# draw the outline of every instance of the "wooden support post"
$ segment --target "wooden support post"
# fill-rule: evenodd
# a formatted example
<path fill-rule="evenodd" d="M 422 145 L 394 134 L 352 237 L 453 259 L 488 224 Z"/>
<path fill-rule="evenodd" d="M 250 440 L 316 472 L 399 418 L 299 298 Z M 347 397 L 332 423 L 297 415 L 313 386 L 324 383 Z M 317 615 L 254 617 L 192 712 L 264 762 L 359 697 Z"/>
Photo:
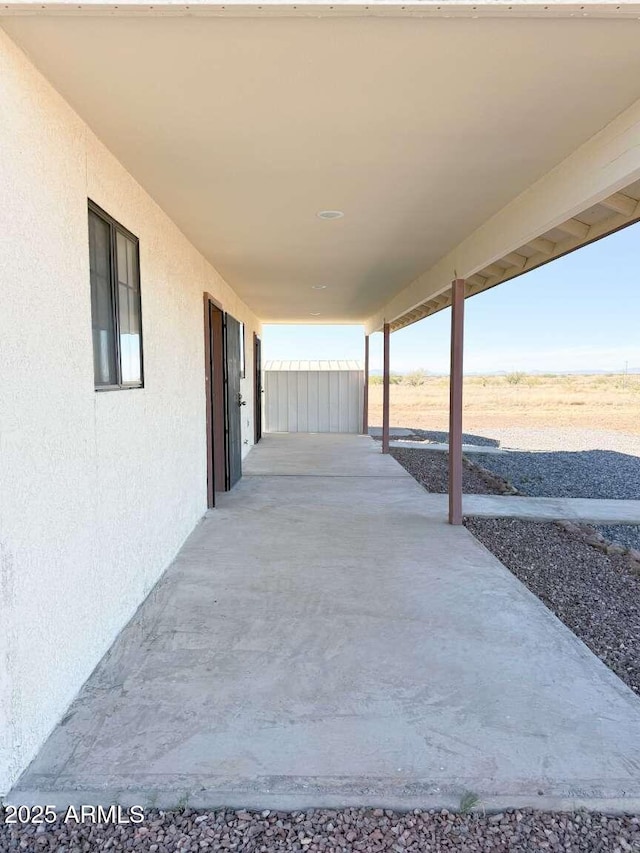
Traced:
<path fill-rule="evenodd" d="M 390 326 L 386 322 L 383 327 L 383 413 L 382 436 L 382 452 L 386 454 L 389 453 L 389 413 L 390 391 Z"/>
<path fill-rule="evenodd" d="M 451 355 L 450 377 L 449 442 L 449 523 L 453 525 L 462 525 L 462 416 L 463 394 L 463 355 L 465 280 L 456 278 L 452 283 Z"/>
<path fill-rule="evenodd" d="M 368 432 L 368 402 L 369 380 L 369 336 L 365 334 L 364 343 L 364 377 L 363 400 L 362 427 L 362 433 L 367 436 Z"/>

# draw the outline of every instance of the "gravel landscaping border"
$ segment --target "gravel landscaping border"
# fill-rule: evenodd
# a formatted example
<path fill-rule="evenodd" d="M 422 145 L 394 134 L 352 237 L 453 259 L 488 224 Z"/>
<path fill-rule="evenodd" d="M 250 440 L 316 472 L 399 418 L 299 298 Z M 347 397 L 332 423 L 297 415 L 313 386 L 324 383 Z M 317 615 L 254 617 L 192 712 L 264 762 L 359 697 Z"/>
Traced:
<path fill-rule="evenodd" d="M 477 454 L 478 462 L 511 483 L 520 491 L 530 496 L 617 499 L 640 499 L 640 457 L 613 451 L 591 449 L 580 451 L 533 452 L 514 450 L 499 455 Z"/>
<path fill-rule="evenodd" d="M 640 458 L 609 451 L 534 453 L 511 451 L 500 457 L 478 454 L 472 463 L 483 475 L 486 482 L 487 476 L 494 475 L 497 482 L 507 483 L 511 490 L 511 494 L 539 497 L 569 497 L 640 500 Z M 602 536 L 607 544 L 640 553 L 640 525 L 617 524 L 592 526 L 585 532 Z"/>
<path fill-rule="evenodd" d="M 640 818 L 631 815 L 609 816 L 597 813 L 559 813 L 514 810 L 492 815 L 455 813 L 443 811 L 401 813 L 382 809 L 344 809 L 285 813 L 281 812 L 214 811 L 148 812 L 142 824 L 132 825 L 59 823 L 19 828 L 0 826 L 0 853 L 16 851 L 55 851 L 59 853 L 138 850 L 147 853 L 190 853 L 205 850 L 245 853 L 284 853 L 290 851 L 308 851 L 312 853 L 354 853 L 359 850 L 368 853 L 497 853 L 623 853 L 640 851 Z"/>
<path fill-rule="evenodd" d="M 633 690 L 640 696 L 640 575 L 633 567 L 638 565 L 626 555 L 599 549 L 587 542 L 583 530 L 571 523 L 534 522 L 517 519 L 466 518 L 464 524 L 479 540 L 537 596 L 606 664 Z"/>
<path fill-rule="evenodd" d="M 429 451 L 418 449 L 392 447 L 389 452 L 428 492 L 442 494 L 446 494 L 448 490 L 448 453 L 440 451 Z M 474 464 L 463 458 L 463 492 L 469 494 L 497 494 L 501 493 L 499 486 L 477 468 Z"/>
<path fill-rule="evenodd" d="M 448 452 L 423 451 L 415 448 L 390 448 L 390 454 L 429 492 L 442 494 L 448 492 Z M 500 465 L 495 463 L 496 456 L 478 455 L 470 459 L 463 455 L 463 493 L 469 494 L 526 495 L 530 493 L 516 487 L 496 470 Z M 619 553 L 630 553 L 636 562 L 640 562 L 640 525 L 628 524 L 611 524 L 607 525 L 578 525 L 581 536 L 590 545 L 601 550 L 603 545 L 614 549 L 619 549 Z M 539 455 L 546 456 L 550 454 L 522 454 L 523 457 Z"/>
<path fill-rule="evenodd" d="M 597 525 L 592 528 L 595 532 L 601 535 L 608 544 L 616 544 L 626 549 L 640 551 L 640 525 L 633 525 L 620 524 L 616 525 Z M 640 559 L 640 552 L 638 556 Z"/>
<path fill-rule="evenodd" d="M 393 440 L 399 436 L 402 440 L 407 440 L 422 441 L 428 444 L 448 444 L 448 431 L 427 430 L 418 428 L 407 427 L 405 428 L 390 428 L 390 439 Z M 480 446 L 493 447 L 498 447 L 501 442 L 497 439 L 472 433 L 463 433 L 462 436 L 463 443 Z M 377 433 L 369 436 L 377 441 L 382 441 L 382 435 Z M 403 431 L 401 436 L 394 435 L 394 430 L 400 429 Z"/>

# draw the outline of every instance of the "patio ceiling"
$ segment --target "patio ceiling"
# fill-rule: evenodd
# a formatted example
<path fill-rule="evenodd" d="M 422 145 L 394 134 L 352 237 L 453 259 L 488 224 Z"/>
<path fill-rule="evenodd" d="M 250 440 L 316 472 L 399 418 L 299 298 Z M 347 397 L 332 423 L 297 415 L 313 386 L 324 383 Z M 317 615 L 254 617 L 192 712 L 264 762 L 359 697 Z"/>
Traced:
<path fill-rule="evenodd" d="M 387 16 L 332 14 L 327 6 L 314 17 L 294 13 L 261 16 L 260 6 L 243 15 L 191 15 L 188 7 L 174 7 L 172 16 L 160 15 L 161 5 L 122 14 L 112 5 L 60 15 L 44 6 L 38 14 L 14 14 L 20 5 L 5 5 L 2 26 L 261 319 L 273 322 L 368 322 L 372 330 L 389 304 L 397 305 L 389 317 L 396 329 L 445 306 L 446 298 L 436 286 L 400 301 L 398 296 L 497 213 L 640 98 L 640 23 L 636 20 L 523 17 L 402 17 L 398 6 Z M 637 217 L 639 192 L 632 187 L 559 230 L 540 229 L 515 254 L 498 252 L 470 277 L 469 293 L 477 292 Z M 344 211 L 344 218 L 324 222 L 315 215 L 324 208 Z"/>

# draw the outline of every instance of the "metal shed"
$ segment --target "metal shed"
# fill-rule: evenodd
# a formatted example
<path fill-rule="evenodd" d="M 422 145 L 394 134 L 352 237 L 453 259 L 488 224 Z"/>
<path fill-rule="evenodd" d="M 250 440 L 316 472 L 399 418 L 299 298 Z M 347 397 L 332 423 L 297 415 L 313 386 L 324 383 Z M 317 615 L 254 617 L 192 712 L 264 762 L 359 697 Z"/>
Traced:
<path fill-rule="evenodd" d="M 305 432 L 358 433 L 362 431 L 364 380 L 364 371 L 361 363 L 353 360 L 328 360 L 324 361 L 266 361 L 264 370 L 265 392 L 265 423 L 267 432 Z"/>

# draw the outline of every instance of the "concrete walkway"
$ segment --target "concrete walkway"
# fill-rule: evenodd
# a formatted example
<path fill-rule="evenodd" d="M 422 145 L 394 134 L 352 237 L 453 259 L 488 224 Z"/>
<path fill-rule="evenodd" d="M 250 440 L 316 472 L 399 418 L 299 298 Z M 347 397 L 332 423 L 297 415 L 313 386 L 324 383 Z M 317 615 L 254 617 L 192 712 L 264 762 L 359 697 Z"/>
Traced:
<path fill-rule="evenodd" d="M 322 806 L 457 807 L 464 792 L 474 792 L 489 809 L 512 806 L 569 807 L 640 810 L 640 700 L 533 596 L 465 529 L 446 526 L 421 487 L 370 438 L 354 436 L 270 435 L 248 457 L 243 480 L 197 528 L 136 617 L 124 630 L 8 800 L 54 804 L 103 802 L 268 808 Z"/>
<path fill-rule="evenodd" d="M 640 524 L 640 500 L 621 500 L 599 499 L 465 494 L 463 498 L 463 512 L 465 516 L 517 518 L 536 521 L 567 520 L 598 524 Z M 435 518 L 446 520 L 448 511 L 448 495 L 428 493 L 424 496 L 426 505 Z"/>

